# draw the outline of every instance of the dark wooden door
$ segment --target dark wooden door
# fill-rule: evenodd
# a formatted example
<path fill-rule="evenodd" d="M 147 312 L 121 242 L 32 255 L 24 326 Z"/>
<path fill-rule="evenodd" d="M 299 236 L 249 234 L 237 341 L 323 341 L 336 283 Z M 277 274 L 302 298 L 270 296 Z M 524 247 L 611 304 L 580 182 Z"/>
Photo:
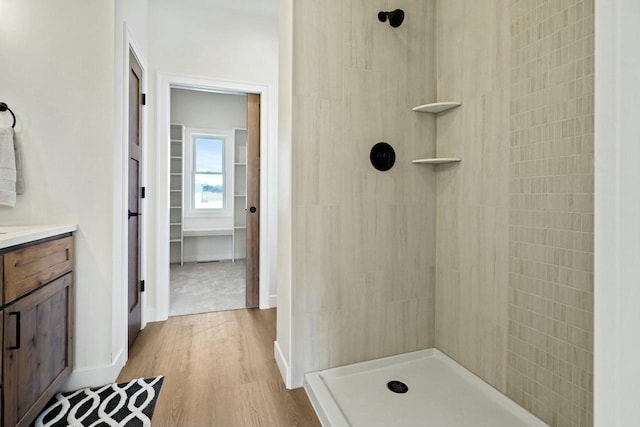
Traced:
<path fill-rule="evenodd" d="M 29 426 L 70 373 L 72 365 L 72 303 L 72 294 L 73 274 L 69 273 L 4 308 L 3 378 L 4 406 L 4 426 Z"/>
<path fill-rule="evenodd" d="M 246 245 L 246 307 L 255 307 L 259 305 L 259 265 L 260 189 L 260 95 L 254 94 L 248 94 L 247 109 L 247 205 L 246 234 L 247 238 Z"/>
<path fill-rule="evenodd" d="M 141 161 L 141 110 L 142 88 L 142 69 L 136 58 L 130 50 L 129 59 L 129 130 L 128 189 L 128 291 L 128 343 L 130 348 L 141 328 L 141 291 L 140 287 L 141 271 L 141 249 L 140 216 L 141 212 L 140 193 Z"/>

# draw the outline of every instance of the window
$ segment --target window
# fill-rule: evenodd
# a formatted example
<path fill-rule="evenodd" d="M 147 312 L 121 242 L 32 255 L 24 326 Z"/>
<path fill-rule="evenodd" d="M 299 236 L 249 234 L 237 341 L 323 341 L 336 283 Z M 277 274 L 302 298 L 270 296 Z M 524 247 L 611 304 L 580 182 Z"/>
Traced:
<path fill-rule="evenodd" d="M 194 151 L 193 186 L 193 205 L 195 209 L 225 209 L 225 199 L 224 148 L 225 142 L 223 138 L 217 136 L 199 135 L 194 135 L 193 140 Z"/>
<path fill-rule="evenodd" d="M 184 191 L 185 217 L 231 217 L 233 204 L 233 134 L 232 130 L 202 129 L 186 128 L 186 137 Z"/>

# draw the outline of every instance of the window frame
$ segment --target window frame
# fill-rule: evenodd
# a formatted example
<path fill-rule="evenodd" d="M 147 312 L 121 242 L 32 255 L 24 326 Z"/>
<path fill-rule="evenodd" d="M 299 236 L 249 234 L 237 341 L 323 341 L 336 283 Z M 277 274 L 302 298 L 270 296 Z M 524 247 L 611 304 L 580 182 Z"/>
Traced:
<path fill-rule="evenodd" d="M 186 128 L 185 161 L 183 179 L 183 187 L 185 194 L 185 213 L 185 217 L 231 217 L 233 213 L 233 159 L 234 135 L 232 130 Z M 216 138 L 223 140 L 223 209 L 215 208 L 216 209 L 207 208 L 196 208 L 194 199 L 195 189 L 195 177 L 196 173 L 195 168 L 195 141 L 197 137 L 204 137 Z"/>

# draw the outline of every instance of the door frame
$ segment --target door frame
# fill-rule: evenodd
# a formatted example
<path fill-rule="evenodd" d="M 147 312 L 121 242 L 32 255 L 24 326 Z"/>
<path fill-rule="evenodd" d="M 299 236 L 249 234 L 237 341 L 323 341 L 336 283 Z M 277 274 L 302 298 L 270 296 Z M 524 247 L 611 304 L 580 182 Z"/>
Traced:
<path fill-rule="evenodd" d="M 144 110 L 144 89 L 145 77 L 140 63 L 133 49 L 129 48 L 127 84 L 129 91 L 127 98 L 128 114 L 127 133 L 128 163 L 127 174 L 128 183 L 127 192 L 127 209 L 122 211 L 122 215 L 127 215 L 127 298 L 131 293 L 131 277 L 130 264 L 133 258 L 131 252 L 135 252 L 136 272 L 135 276 L 136 302 L 135 308 L 131 311 L 131 301 L 127 299 L 127 308 L 128 312 L 127 323 L 128 348 L 130 348 L 142 329 L 142 300 L 143 290 L 141 286 L 143 282 L 142 274 L 142 264 L 144 243 L 141 231 L 143 227 L 142 220 L 144 194 L 143 193 L 142 171 L 147 160 L 143 155 L 142 132 L 144 127 L 142 119 Z M 131 139 L 132 131 L 131 114 L 132 96 L 130 83 L 132 71 L 138 82 L 135 103 L 137 107 L 137 125 L 135 131 L 137 135 L 137 146 L 135 149 L 139 158 L 132 157 L 132 143 Z M 132 251 L 131 243 L 132 233 L 130 221 L 132 221 L 131 215 L 132 192 L 134 193 L 137 207 L 135 232 L 137 236 L 136 243 L 136 249 Z M 137 160 L 136 189 L 131 188 L 131 159 Z M 135 337 L 132 339 L 132 315 L 135 311 Z M 129 212 L 128 216 L 125 212 Z"/>
<path fill-rule="evenodd" d="M 277 223 L 277 208 L 269 202 L 269 150 L 276 142 L 269 139 L 269 118 L 270 86 L 258 83 L 235 81 L 160 72 L 158 76 L 157 89 L 157 141 L 158 145 L 157 162 L 157 180 L 156 241 L 155 249 L 156 269 L 155 289 L 156 293 L 155 310 L 148 309 L 147 318 L 150 322 L 166 320 L 169 314 L 169 263 L 169 163 L 170 141 L 169 137 L 171 89 L 175 88 L 210 92 L 237 93 L 251 93 L 260 95 L 262 107 L 260 113 L 260 136 L 262 143 L 260 147 L 260 197 L 262 209 L 260 211 L 260 276 L 259 309 L 275 307 L 275 299 L 270 296 L 271 276 L 275 269 L 268 254 L 277 252 L 276 230 L 272 225 Z"/>
<path fill-rule="evenodd" d="M 128 204 L 128 169 L 129 149 L 128 145 L 129 111 L 128 99 L 129 93 L 129 51 L 133 53 L 142 69 L 142 93 L 148 93 L 148 64 L 126 21 L 123 30 L 123 59 L 121 71 L 122 80 L 122 91 L 120 95 L 122 107 L 122 127 L 120 131 L 120 144 L 115 147 L 114 158 L 116 162 L 114 169 L 114 190 L 113 239 L 112 254 L 114 261 L 113 278 L 112 317 L 112 348 L 118 351 L 111 356 L 112 364 L 117 371 L 122 367 L 128 358 L 128 222 L 125 214 Z M 146 108 L 141 109 L 141 156 L 143 160 L 140 181 L 140 186 L 146 186 L 148 173 L 147 114 Z M 143 215 L 140 219 L 140 280 L 145 280 L 147 271 L 147 220 Z M 141 330 L 149 321 L 144 309 L 147 304 L 146 292 L 141 293 Z M 146 199 L 141 199 L 141 210 L 149 212 L 146 208 Z"/>

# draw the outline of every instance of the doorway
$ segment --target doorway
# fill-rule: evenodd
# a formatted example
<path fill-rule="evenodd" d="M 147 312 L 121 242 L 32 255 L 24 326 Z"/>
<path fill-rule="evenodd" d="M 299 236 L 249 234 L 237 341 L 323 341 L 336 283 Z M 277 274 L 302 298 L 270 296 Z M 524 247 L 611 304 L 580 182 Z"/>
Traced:
<path fill-rule="evenodd" d="M 260 149 L 260 95 L 237 92 L 212 91 L 186 87 L 171 87 L 170 92 L 170 108 L 169 227 L 170 233 L 169 316 L 184 315 L 244 308 L 257 306 L 259 302 L 259 267 Z"/>
<path fill-rule="evenodd" d="M 276 225 L 277 209 L 275 186 L 267 183 L 273 183 L 276 170 L 271 164 L 277 151 L 276 128 L 270 125 L 271 112 L 276 110 L 276 104 L 270 93 L 270 87 L 262 84 L 221 80 L 195 76 L 160 72 L 158 76 L 158 113 L 157 139 L 159 143 L 157 163 L 158 167 L 158 185 L 154 252 L 156 257 L 155 280 L 152 297 L 155 305 L 149 309 L 149 321 L 160 321 L 168 319 L 170 302 L 170 225 L 170 156 L 171 89 L 187 89 L 215 93 L 260 94 L 260 156 L 259 160 L 260 168 L 260 208 L 257 212 L 260 221 L 259 238 L 259 307 L 262 309 L 276 306 L 276 298 L 271 289 L 275 280 L 276 269 L 274 255 L 277 251 Z"/>

